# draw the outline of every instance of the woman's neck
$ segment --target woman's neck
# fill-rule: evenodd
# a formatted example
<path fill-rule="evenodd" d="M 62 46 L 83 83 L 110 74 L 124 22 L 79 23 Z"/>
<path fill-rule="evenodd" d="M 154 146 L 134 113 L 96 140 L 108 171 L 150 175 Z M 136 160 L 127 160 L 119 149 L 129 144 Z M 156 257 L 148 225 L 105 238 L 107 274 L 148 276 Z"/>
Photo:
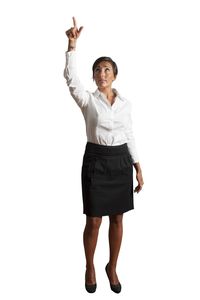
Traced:
<path fill-rule="evenodd" d="M 101 89 L 100 92 L 102 92 L 106 97 L 109 101 L 110 102 L 112 102 L 116 96 L 116 95 L 112 88 L 104 88 L 106 89 Z"/>

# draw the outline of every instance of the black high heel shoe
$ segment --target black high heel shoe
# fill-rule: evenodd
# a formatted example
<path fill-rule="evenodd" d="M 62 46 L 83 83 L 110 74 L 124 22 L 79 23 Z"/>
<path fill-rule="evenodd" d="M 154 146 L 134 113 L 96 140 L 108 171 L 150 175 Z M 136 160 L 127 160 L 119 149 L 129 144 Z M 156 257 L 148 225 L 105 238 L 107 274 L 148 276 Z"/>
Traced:
<path fill-rule="evenodd" d="M 116 293 L 120 293 L 121 291 L 121 287 L 122 289 L 120 282 L 119 283 L 115 285 L 110 283 L 110 287 L 112 291 Z M 107 276 L 108 276 L 108 272 L 107 267 L 108 269 L 108 263 L 105 268 Z M 108 278 L 109 280 L 109 277 Z"/>
<path fill-rule="evenodd" d="M 85 275 L 85 288 L 88 293 L 94 293 L 96 290 L 97 286 L 96 282 L 95 284 L 87 284 L 86 281 L 86 272 Z"/>

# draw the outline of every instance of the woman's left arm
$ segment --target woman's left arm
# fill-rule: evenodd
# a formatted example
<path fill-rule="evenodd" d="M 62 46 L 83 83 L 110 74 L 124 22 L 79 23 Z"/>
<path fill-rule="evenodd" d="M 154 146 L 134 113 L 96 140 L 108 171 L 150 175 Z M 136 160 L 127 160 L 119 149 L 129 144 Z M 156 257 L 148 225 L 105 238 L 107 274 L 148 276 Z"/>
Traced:
<path fill-rule="evenodd" d="M 135 192 L 139 193 L 141 190 L 144 183 L 142 174 L 142 170 L 139 161 L 139 157 L 137 151 L 136 143 L 135 142 L 135 138 L 133 132 L 132 113 L 132 104 L 133 103 L 129 102 L 128 112 L 127 125 L 126 129 L 127 141 L 127 145 L 129 149 L 129 151 L 133 161 L 133 165 L 135 169 L 136 173 L 136 179 L 138 182 L 138 184 L 134 190 L 134 192 Z"/>

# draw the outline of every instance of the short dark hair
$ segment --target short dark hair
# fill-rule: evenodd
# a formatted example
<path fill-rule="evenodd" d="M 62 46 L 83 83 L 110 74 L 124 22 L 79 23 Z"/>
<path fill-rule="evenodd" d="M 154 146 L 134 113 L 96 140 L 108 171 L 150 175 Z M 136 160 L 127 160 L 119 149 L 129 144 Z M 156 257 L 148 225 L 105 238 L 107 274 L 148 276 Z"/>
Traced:
<path fill-rule="evenodd" d="M 112 65 L 114 76 L 116 77 L 118 73 L 118 69 L 117 65 L 110 57 L 102 56 L 103 57 L 99 57 L 98 60 L 97 58 L 93 65 L 92 69 L 93 73 L 93 78 L 94 76 L 94 72 L 98 64 L 102 62 L 102 61 L 106 61 L 110 63 Z"/>

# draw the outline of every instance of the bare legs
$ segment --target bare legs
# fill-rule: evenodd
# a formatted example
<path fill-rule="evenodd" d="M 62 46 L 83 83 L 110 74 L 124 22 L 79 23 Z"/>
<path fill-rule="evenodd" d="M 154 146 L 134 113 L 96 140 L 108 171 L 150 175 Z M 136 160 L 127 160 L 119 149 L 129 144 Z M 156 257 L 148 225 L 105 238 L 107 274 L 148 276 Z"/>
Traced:
<path fill-rule="evenodd" d="M 96 283 L 94 263 L 93 260 L 96 247 L 99 230 L 102 221 L 102 217 L 90 217 L 86 216 L 86 225 L 84 230 L 83 239 L 85 252 L 86 262 L 86 280 L 87 284 L 92 284 Z M 110 223 L 109 230 L 109 236 L 110 256 L 108 268 L 108 273 L 109 279 L 112 284 L 117 284 L 119 281 L 116 272 L 116 267 L 122 239 L 123 229 L 122 222 L 123 214 L 119 215 L 115 215 L 109 216 Z"/>
<path fill-rule="evenodd" d="M 109 279 L 111 283 L 112 284 L 118 284 L 119 282 L 116 272 L 117 261 L 121 245 L 122 238 L 123 232 L 123 223 L 122 225 L 123 214 L 119 215 L 114 215 L 109 217 L 110 221 L 109 232 L 109 239 L 110 253 L 110 257 L 108 267 L 107 266 Z"/>
<path fill-rule="evenodd" d="M 99 230 L 100 224 L 101 226 L 102 218 L 100 217 L 88 217 L 87 215 L 86 220 L 86 225 L 84 230 L 83 239 L 85 252 L 86 260 L 86 283 L 89 284 L 95 284 L 96 282 L 94 265 L 93 261 L 94 257 L 94 253 L 96 248 L 97 241 Z"/>

